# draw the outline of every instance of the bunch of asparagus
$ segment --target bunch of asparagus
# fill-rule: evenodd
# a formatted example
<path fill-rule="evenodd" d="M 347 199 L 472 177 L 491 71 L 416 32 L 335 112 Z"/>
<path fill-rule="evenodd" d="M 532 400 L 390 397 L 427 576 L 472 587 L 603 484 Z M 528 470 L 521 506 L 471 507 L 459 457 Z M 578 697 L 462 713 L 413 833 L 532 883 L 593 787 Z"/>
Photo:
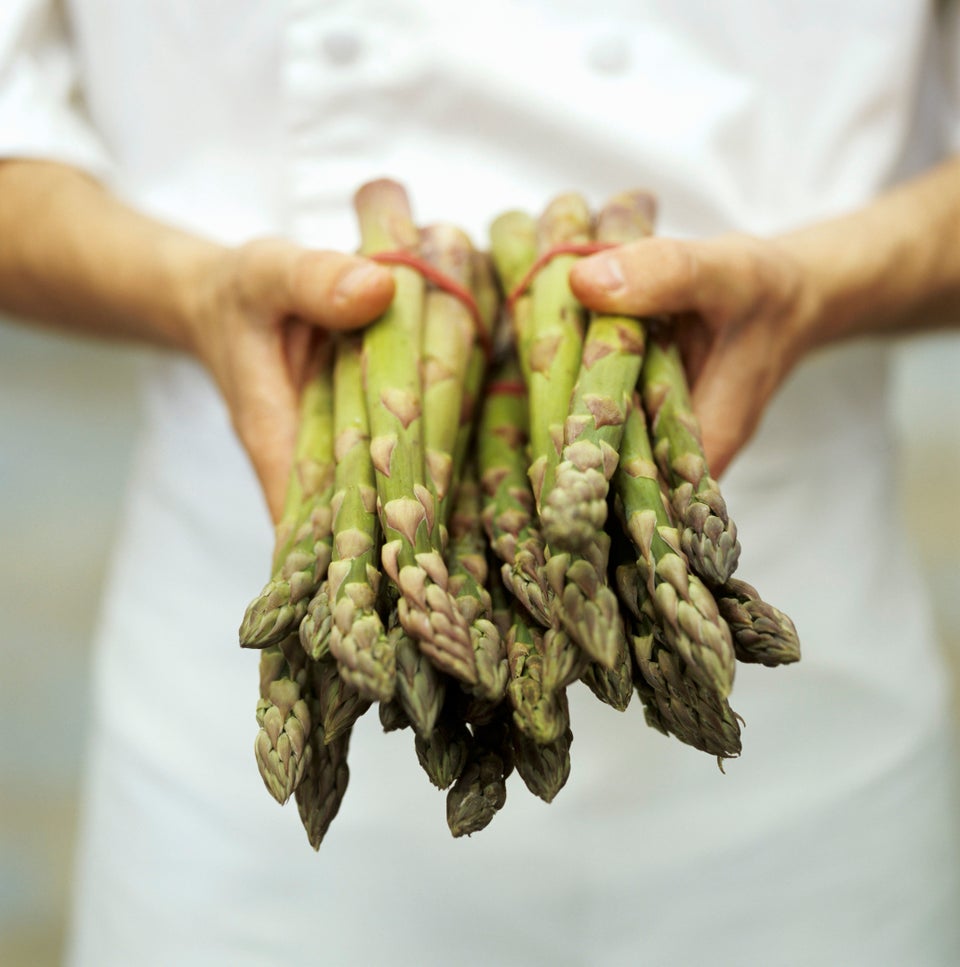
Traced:
<path fill-rule="evenodd" d="M 790 620 L 733 575 L 739 553 L 736 529 L 707 467 L 678 351 L 643 319 L 585 313 L 566 280 L 582 244 L 628 242 L 651 233 L 654 201 L 642 191 L 616 196 L 594 218 L 578 195 L 557 197 L 537 220 L 516 211 L 499 216 L 491 227 L 491 257 L 475 250 L 462 230 L 443 224 L 417 229 L 404 189 L 385 179 L 363 186 L 356 195 L 362 252 L 392 263 L 397 289 L 390 309 L 361 335 L 341 335 L 321 346 L 302 400 L 301 426 L 269 583 L 247 609 L 239 634 L 242 646 L 262 649 L 255 754 L 265 785 L 281 804 L 294 795 L 310 842 L 317 849 L 340 806 L 348 781 L 347 753 L 352 725 L 375 702 L 384 730 L 411 729 L 417 758 L 433 784 L 447 791 L 447 824 L 455 837 L 483 829 L 505 803 L 507 778 L 514 767 L 532 793 L 551 802 L 569 777 L 572 735 L 566 689 L 580 679 L 606 704 L 624 711 L 636 690 L 650 725 L 722 760 L 740 753 L 739 720 L 728 703 L 736 659 L 774 665 L 799 659 L 797 636 Z M 507 312 L 500 294 L 513 292 Z"/>

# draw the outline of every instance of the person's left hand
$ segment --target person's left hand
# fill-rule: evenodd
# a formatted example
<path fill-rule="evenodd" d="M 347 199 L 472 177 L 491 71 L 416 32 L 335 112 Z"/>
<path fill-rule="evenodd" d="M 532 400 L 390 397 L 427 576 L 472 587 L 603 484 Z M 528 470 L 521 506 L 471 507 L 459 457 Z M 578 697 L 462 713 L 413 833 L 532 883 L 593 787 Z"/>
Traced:
<path fill-rule="evenodd" d="M 807 277 L 786 246 L 743 235 L 728 235 L 705 241 L 682 241 L 664 238 L 648 238 L 578 261 L 570 273 L 572 292 L 591 310 L 648 317 L 669 315 L 675 319 L 677 337 L 688 373 L 694 409 L 701 425 L 705 450 L 712 474 L 718 477 L 755 431 L 770 399 L 808 347 L 805 333 L 814 308 Z"/>
<path fill-rule="evenodd" d="M 326 331 L 351 330 L 374 320 L 389 306 L 395 289 L 389 269 L 356 255 L 307 249 L 283 239 L 257 239 L 234 248 L 222 248 L 203 263 L 202 282 L 203 297 L 185 300 L 200 307 L 189 316 L 187 345 L 211 373 L 224 398 L 240 441 L 248 452 L 263 489 L 274 523 L 281 516 L 299 422 L 299 396 L 311 367 L 317 340 L 326 338 Z"/>

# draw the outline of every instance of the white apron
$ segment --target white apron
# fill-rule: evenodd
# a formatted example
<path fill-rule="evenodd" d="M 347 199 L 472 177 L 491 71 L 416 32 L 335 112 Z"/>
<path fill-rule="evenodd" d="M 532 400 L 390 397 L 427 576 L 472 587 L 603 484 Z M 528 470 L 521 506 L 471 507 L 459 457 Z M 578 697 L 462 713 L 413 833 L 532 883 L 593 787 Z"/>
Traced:
<path fill-rule="evenodd" d="M 160 355 L 145 376 L 145 420 L 96 642 L 95 699 L 69 961 L 75 967 L 271 967 L 275 965 L 555 965 L 939 967 L 960 964 L 958 812 L 945 680 L 892 488 L 896 455 L 885 425 L 885 351 L 869 343 L 821 354 L 798 369 L 771 408 L 758 435 L 724 480 L 744 546 L 740 574 L 796 620 L 805 653 L 799 667 L 739 669 L 731 703 L 745 717 L 744 754 L 721 774 L 712 759 L 646 729 L 638 702 L 619 716 L 579 686 L 572 690 L 572 777 L 550 807 L 510 779 L 507 805 L 484 833 L 453 842 L 444 823 L 444 801 L 418 768 L 410 732 L 382 735 L 374 712 L 355 728 L 348 794 L 318 856 L 309 849 L 293 806 L 280 810 L 263 789 L 253 758 L 258 657 L 236 647 L 238 620 L 268 572 L 272 535 L 254 478 L 207 376 L 192 362 Z M 929 4 L 899 0 L 762 2 L 499 0 L 467 4 L 377 0 L 70 0 L 76 66 L 92 124 L 85 129 L 62 100 L 71 80 L 63 46 L 46 31 L 45 3 L 5 0 L 0 48 L 19 84 L 0 96 L 0 136 L 0 153 L 57 156 L 101 172 L 126 199 L 155 215 L 231 243 L 274 232 L 311 244 L 351 250 L 357 239 L 349 198 L 361 181 L 388 174 L 408 184 L 419 220 L 456 220 L 482 245 L 489 220 L 506 207 L 536 211 L 558 190 L 583 189 L 593 206 L 623 187 L 648 186 L 661 197 L 661 233 L 693 237 L 727 230 L 771 233 L 862 204 L 899 173 L 908 144 L 922 162 L 933 140 L 911 132 L 929 32 Z"/>

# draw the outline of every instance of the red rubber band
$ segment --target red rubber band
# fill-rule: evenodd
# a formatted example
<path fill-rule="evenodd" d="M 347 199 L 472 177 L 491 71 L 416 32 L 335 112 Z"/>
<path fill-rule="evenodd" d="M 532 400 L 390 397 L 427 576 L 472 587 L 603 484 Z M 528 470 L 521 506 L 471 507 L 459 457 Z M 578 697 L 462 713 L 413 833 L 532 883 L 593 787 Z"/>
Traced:
<path fill-rule="evenodd" d="M 428 262 L 409 252 L 400 250 L 376 253 L 368 257 L 381 264 L 394 265 L 401 265 L 414 269 L 437 288 L 454 296 L 468 309 L 472 319 L 479 344 L 488 365 L 493 358 L 494 349 L 490 333 L 486 329 L 479 308 L 473 295 L 469 290 Z"/>
<path fill-rule="evenodd" d="M 616 247 L 614 243 L 592 242 L 590 243 L 563 243 L 550 248 L 539 256 L 507 297 L 506 304 L 508 311 L 512 314 L 517 300 L 527 291 L 537 273 L 546 265 L 556 257 L 563 254 L 571 254 L 584 256 L 591 255 Z"/>
<path fill-rule="evenodd" d="M 496 381 L 491 383 L 487 386 L 486 393 L 489 396 L 496 395 L 527 396 L 527 389 L 524 383 L 517 381 Z"/>

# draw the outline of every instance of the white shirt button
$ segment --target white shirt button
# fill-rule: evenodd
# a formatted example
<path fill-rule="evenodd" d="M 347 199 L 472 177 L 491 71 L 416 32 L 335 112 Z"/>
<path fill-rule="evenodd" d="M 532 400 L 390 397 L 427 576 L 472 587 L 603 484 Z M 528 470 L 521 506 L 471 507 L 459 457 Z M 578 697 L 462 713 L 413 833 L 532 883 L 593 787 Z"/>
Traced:
<path fill-rule="evenodd" d="M 327 33 L 322 40 L 322 51 L 329 62 L 336 66 L 347 66 L 355 62 L 361 54 L 362 46 L 360 39 L 357 34 L 346 30 L 338 30 Z"/>
<path fill-rule="evenodd" d="M 599 73 L 613 75 L 623 74 L 629 69 L 631 61 L 631 52 L 629 44 L 626 38 L 612 35 L 607 35 L 595 39 L 588 47 L 586 53 L 586 63 L 590 68 Z"/>

